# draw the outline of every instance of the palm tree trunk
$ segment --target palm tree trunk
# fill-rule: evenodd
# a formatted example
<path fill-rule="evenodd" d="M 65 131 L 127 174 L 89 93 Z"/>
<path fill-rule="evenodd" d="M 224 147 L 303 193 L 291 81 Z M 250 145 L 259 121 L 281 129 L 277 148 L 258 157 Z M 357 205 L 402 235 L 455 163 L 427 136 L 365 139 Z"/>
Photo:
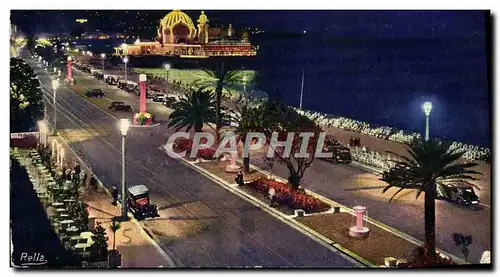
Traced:
<path fill-rule="evenodd" d="M 216 142 L 218 143 L 220 139 L 219 133 L 221 126 L 221 116 L 220 116 L 222 96 L 222 87 L 218 88 L 220 87 L 218 85 L 216 92 Z"/>
<path fill-rule="evenodd" d="M 424 215 L 425 223 L 425 245 L 428 251 L 430 257 L 435 258 L 436 254 L 435 243 L 436 243 L 435 238 L 435 207 L 436 185 L 434 184 L 430 185 L 429 183 L 426 187 L 424 203 L 425 217 Z"/>
<path fill-rule="evenodd" d="M 113 232 L 113 250 L 115 250 L 115 244 L 116 236 L 116 232 L 117 231 Z"/>

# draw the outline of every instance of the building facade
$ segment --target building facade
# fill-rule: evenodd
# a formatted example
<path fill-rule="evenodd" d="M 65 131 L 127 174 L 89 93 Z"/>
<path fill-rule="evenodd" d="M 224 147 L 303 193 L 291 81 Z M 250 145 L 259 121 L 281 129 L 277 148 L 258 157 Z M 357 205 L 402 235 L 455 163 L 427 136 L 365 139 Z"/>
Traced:
<path fill-rule="evenodd" d="M 115 54 L 119 56 L 129 55 L 132 56 L 151 55 L 174 56 L 200 58 L 206 58 L 212 56 L 255 56 L 258 50 L 250 43 L 247 32 L 239 38 L 235 36 L 233 27 L 230 23 L 227 32 L 221 32 L 221 30 L 216 28 L 210 28 L 208 16 L 202 11 L 195 25 L 191 18 L 186 14 L 179 10 L 174 10 L 159 21 L 159 26 L 157 30 L 157 36 L 155 41 L 147 41 L 138 39 L 134 44 L 128 45 L 124 45 L 115 48 Z"/>

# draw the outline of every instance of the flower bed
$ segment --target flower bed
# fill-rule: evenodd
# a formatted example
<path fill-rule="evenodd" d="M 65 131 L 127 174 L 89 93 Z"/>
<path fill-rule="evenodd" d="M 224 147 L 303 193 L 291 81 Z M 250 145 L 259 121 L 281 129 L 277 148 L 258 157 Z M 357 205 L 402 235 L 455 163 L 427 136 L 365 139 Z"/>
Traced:
<path fill-rule="evenodd" d="M 192 150 L 193 142 L 194 141 L 190 139 L 180 138 L 175 141 L 175 148 L 181 152 L 186 151 L 186 155 L 190 155 Z M 208 148 L 199 149 L 196 157 L 201 158 L 205 160 L 211 160 L 213 159 L 215 155 L 216 149 L 212 147 Z M 202 137 L 201 142 L 202 143 L 206 143 L 206 139 Z"/>
<path fill-rule="evenodd" d="M 308 213 L 314 213 L 323 212 L 329 210 L 330 206 L 316 198 L 301 192 L 292 189 L 288 184 L 264 178 L 260 178 L 246 184 L 246 186 L 250 187 L 262 194 L 267 196 L 270 188 L 274 188 L 276 192 L 276 200 L 278 203 L 286 205 L 294 209 L 301 209 Z"/>

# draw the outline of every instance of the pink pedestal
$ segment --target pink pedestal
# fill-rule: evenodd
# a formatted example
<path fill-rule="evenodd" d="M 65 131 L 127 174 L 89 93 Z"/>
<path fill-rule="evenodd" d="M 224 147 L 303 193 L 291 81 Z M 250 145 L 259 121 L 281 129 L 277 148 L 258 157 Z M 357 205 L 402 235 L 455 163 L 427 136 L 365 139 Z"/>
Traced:
<path fill-rule="evenodd" d="M 72 60 L 69 60 L 67 63 L 67 80 L 70 81 L 72 80 Z"/>
<path fill-rule="evenodd" d="M 146 83 L 145 81 L 141 81 L 139 82 L 140 90 L 140 111 L 141 113 L 145 113 L 147 110 L 146 93 Z"/>
<path fill-rule="evenodd" d="M 356 215 L 356 226 L 353 226 L 349 228 L 349 234 L 351 237 L 355 237 L 359 238 L 366 237 L 369 235 L 369 228 L 365 227 L 363 223 L 364 223 L 364 215 L 367 209 L 366 207 L 362 206 L 354 206 L 353 209 Z"/>
<path fill-rule="evenodd" d="M 231 160 L 230 164 L 226 166 L 226 172 L 230 173 L 234 173 L 239 171 L 240 169 L 240 165 L 239 167 L 236 163 L 237 156 L 237 152 L 231 152 Z"/>

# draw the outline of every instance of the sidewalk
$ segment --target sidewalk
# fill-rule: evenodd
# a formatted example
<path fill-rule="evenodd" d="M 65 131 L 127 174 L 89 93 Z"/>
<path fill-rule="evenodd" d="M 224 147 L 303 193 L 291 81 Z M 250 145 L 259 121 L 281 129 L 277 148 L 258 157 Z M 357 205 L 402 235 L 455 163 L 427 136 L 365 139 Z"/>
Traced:
<path fill-rule="evenodd" d="M 163 255 L 148 236 L 137 223 L 134 219 L 130 221 L 120 223 L 120 228 L 116 233 L 116 247 L 122 256 L 122 268 L 148 268 L 169 267 L 173 266 Z M 89 218 L 94 217 L 97 225 L 99 221 L 106 230 L 108 238 L 108 249 L 111 250 L 113 243 L 113 234 L 110 228 L 112 222 L 112 218 L 121 214 L 120 206 L 113 206 L 108 195 L 92 191 L 88 191 L 84 196 L 88 206 Z"/>

